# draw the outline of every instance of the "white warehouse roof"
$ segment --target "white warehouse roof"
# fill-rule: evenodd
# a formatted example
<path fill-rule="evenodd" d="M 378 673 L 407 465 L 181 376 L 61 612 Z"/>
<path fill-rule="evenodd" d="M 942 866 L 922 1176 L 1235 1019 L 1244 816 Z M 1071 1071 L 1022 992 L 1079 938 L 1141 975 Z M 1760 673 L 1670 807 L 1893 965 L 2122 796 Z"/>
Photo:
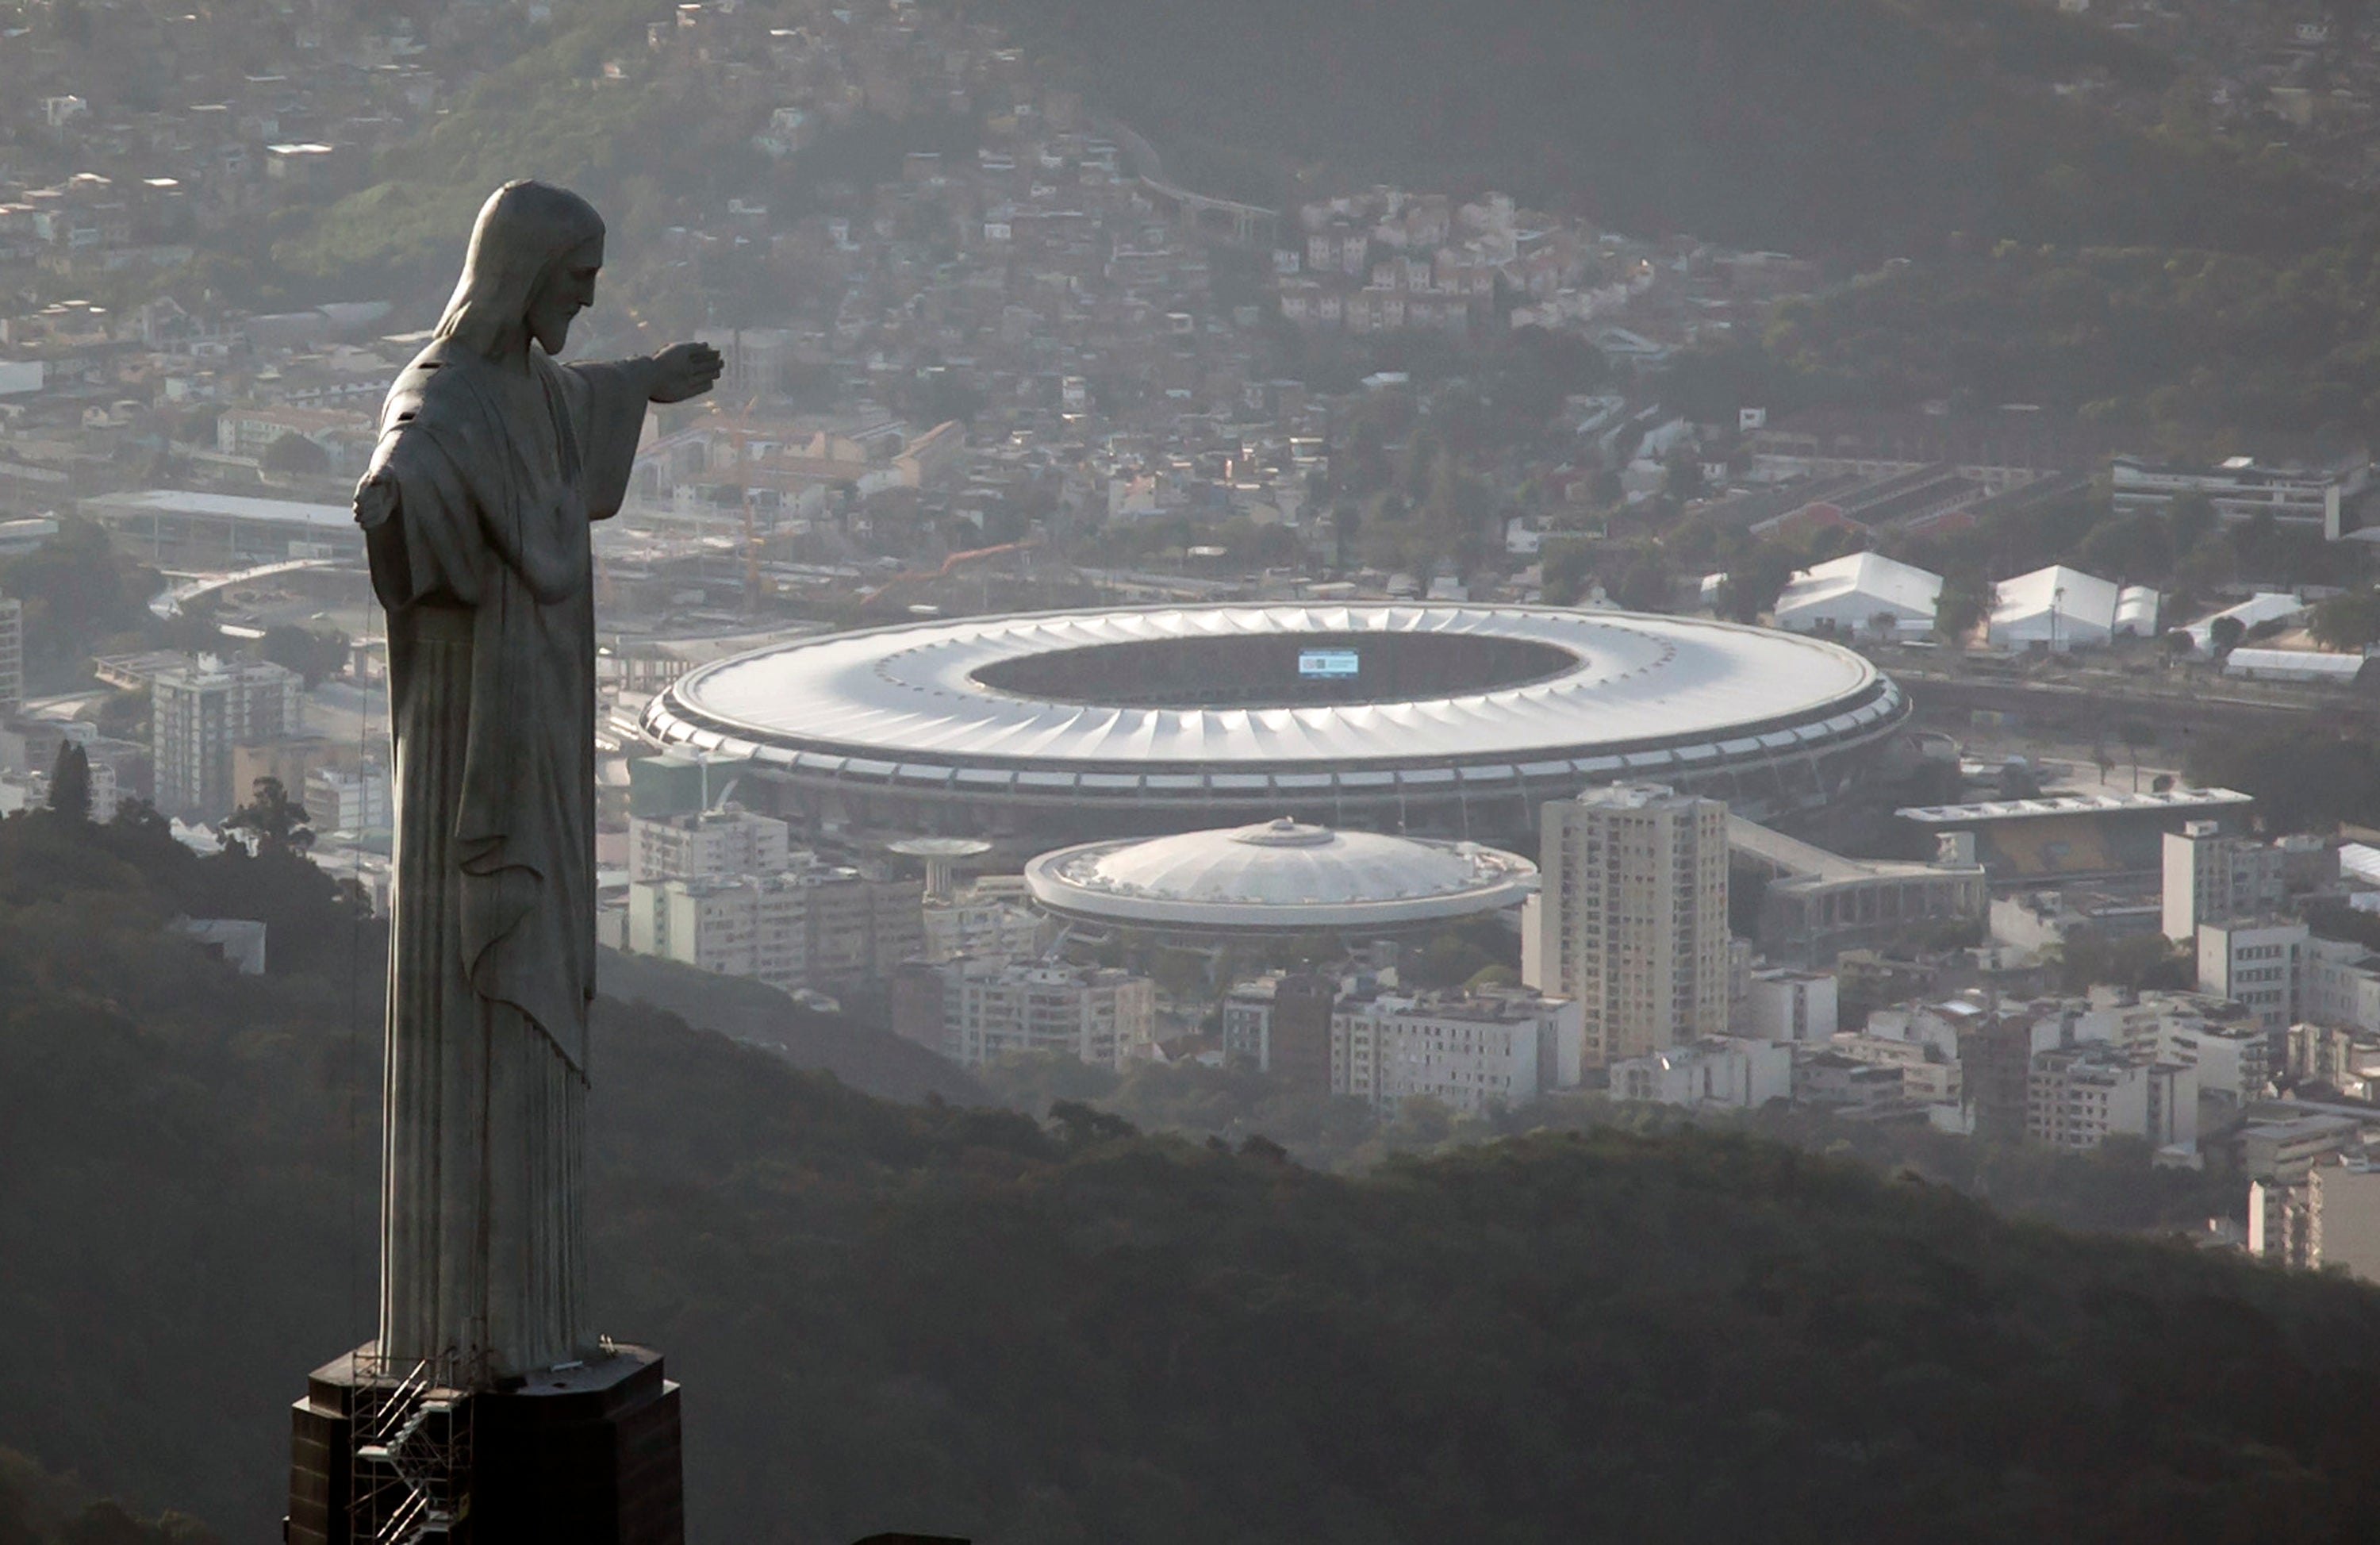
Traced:
<path fill-rule="evenodd" d="M 1942 576 L 1869 552 L 1859 552 L 1798 572 L 1780 595 L 1773 613 L 1778 627 L 1807 632 L 1824 625 L 1844 633 L 1864 632 L 1876 615 L 1889 613 L 1902 629 L 1922 630 L 1932 626 L 1943 580 Z"/>
<path fill-rule="evenodd" d="M 2267 622 L 2286 622 L 2304 614 L 2309 608 L 2306 602 L 2291 592 L 2257 592 L 2245 601 L 2192 624 L 2181 630 L 2191 638 L 2194 651 L 2204 654 L 2211 651 L 2211 636 L 2214 624 L 2222 618 L 2233 618 L 2240 623 L 2243 631 Z"/>
<path fill-rule="evenodd" d="M 2055 565 L 2002 581 L 1996 588 L 1989 630 L 1991 643 L 2001 646 L 2046 643 L 2056 649 L 2105 642 L 2114 635 L 2124 591 L 2115 583 L 2062 565 Z"/>
<path fill-rule="evenodd" d="M 85 501 L 85 510 L 102 518 L 156 516 L 221 518 L 339 531 L 356 535 L 355 516 L 349 506 L 174 490 L 112 493 Z"/>
<path fill-rule="evenodd" d="M 2368 662 L 2361 653 L 2333 653 L 2310 651 L 2240 647 L 2233 649 L 2224 663 L 2225 675 L 2252 679 L 2354 682 Z"/>
<path fill-rule="evenodd" d="M 2155 590 L 2143 586 L 2127 586 L 2120 592 L 2116 614 L 2115 632 L 2130 633 L 2144 638 L 2155 636 L 2161 605 L 2161 595 Z"/>

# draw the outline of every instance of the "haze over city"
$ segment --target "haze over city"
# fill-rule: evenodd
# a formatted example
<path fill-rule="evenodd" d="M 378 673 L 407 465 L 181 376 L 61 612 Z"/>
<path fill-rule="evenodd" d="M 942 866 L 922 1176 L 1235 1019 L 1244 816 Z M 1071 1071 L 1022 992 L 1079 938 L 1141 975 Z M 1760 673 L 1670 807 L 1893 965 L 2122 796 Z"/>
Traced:
<path fill-rule="evenodd" d="M 2362 1540 L 2372 1533 L 2380 1298 L 2380 16 L 2349 0 L 1391 0 L 1291 6 L 1145 0 L 0 0 L 0 1545 L 1328 1541 Z"/>

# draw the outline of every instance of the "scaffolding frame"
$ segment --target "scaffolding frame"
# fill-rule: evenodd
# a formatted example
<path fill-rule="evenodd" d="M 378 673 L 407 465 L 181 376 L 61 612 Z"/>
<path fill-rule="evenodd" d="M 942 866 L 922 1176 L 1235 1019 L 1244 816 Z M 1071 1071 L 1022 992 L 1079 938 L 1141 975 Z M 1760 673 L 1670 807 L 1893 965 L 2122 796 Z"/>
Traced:
<path fill-rule="evenodd" d="M 457 1355 L 409 1360 L 361 1354 L 357 1357 L 350 1460 L 350 1539 L 361 1545 L 422 1545 L 453 1538 L 457 1526 L 468 1516 L 472 1464 L 471 1391 L 479 1386 L 474 1369 Z"/>

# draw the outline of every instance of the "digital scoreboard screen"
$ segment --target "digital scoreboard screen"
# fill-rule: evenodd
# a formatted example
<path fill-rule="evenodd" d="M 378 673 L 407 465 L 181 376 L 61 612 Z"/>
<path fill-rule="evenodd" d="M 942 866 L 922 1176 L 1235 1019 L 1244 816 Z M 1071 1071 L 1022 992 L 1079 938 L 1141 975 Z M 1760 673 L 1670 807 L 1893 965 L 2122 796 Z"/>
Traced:
<path fill-rule="evenodd" d="M 1301 678 L 1351 678 L 1358 675 L 1360 667 L 1358 651 L 1353 651 L 1330 650 L 1309 650 L 1299 652 L 1298 670 Z"/>

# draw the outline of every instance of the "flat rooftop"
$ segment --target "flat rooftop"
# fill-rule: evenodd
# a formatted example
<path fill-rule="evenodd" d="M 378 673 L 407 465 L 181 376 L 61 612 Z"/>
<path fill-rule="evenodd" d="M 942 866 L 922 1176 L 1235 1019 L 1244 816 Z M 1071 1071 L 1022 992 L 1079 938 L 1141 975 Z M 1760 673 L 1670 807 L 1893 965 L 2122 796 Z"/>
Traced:
<path fill-rule="evenodd" d="M 174 490 L 154 490 L 102 495 L 82 502 L 86 513 L 102 519 L 146 517 L 228 519 L 355 534 L 354 512 L 347 506 Z"/>
<path fill-rule="evenodd" d="M 2239 807 L 2253 803 L 2253 797 L 2229 788 L 2176 789 L 2165 793 L 2117 794 L 2047 797 L 2037 798 L 1896 809 L 1895 815 L 1924 825 L 1961 827 L 1985 822 L 2039 819 L 2058 816 L 2129 814 Z"/>

